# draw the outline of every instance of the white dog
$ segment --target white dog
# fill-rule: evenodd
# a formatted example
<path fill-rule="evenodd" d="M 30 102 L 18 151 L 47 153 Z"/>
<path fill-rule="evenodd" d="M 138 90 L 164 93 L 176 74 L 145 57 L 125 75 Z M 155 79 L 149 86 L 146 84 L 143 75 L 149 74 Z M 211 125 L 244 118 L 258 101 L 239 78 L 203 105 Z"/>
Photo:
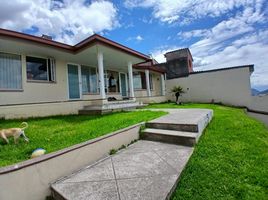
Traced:
<path fill-rule="evenodd" d="M 17 144 L 17 142 L 20 136 L 24 136 L 23 137 L 26 142 L 29 142 L 29 140 L 26 136 L 24 132 L 24 131 L 28 126 L 28 124 L 26 122 L 22 122 L 21 126 L 25 126 L 21 128 L 14 128 L 4 129 L 0 130 L 0 137 L 4 139 L 6 143 L 10 143 L 9 142 L 7 138 L 13 135 L 14 139 L 15 144 Z"/>

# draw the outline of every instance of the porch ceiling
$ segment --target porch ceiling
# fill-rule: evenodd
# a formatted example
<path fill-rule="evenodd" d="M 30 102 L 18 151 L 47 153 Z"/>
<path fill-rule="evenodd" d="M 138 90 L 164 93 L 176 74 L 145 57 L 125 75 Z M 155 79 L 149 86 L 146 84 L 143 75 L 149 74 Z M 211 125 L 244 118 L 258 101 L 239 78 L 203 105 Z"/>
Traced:
<path fill-rule="evenodd" d="M 106 46 L 102 44 L 96 44 L 87 47 L 80 51 L 76 54 L 66 51 L 43 45 L 38 45 L 35 43 L 22 41 L 24 40 L 14 39 L 10 40 L 10 38 L 0 37 L 0 51 L 12 53 L 16 54 L 20 54 L 36 56 L 43 57 L 53 57 L 60 60 L 67 62 L 86 65 L 93 66 L 97 67 L 97 52 L 99 51 L 103 52 L 104 64 L 104 69 L 109 69 L 121 71 L 127 71 L 127 64 L 130 60 L 134 64 L 145 61 L 141 58 L 134 56 L 110 47 Z"/>

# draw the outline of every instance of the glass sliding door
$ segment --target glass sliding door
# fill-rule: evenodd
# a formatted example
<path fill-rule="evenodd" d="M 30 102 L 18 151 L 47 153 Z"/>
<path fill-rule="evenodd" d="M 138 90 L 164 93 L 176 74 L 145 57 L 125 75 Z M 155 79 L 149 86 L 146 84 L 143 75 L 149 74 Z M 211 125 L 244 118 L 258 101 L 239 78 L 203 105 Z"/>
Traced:
<path fill-rule="evenodd" d="M 79 99 L 81 98 L 80 85 L 79 68 L 79 66 L 74 64 L 69 64 L 67 65 L 68 69 L 68 78 L 69 94 L 69 98 L 72 99 Z"/>
<path fill-rule="evenodd" d="M 122 96 L 125 97 L 127 96 L 127 77 L 125 73 L 121 73 L 119 74 L 120 82 L 120 91 Z"/>
<path fill-rule="evenodd" d="M 85 66 L 81 66 L 81 70 L 82 86 L 82 93 L 85 94 L 96 94 L 98 89 L 97 84 L 97 77 L 96 68 Z"/>

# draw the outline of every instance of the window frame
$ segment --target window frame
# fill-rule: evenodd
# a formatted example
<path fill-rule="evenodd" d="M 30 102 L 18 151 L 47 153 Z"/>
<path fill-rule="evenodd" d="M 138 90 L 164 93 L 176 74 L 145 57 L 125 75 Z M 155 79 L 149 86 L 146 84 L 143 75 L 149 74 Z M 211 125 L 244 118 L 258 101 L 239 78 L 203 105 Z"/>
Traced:
<path fill-rule="evenodd" d="M 22 92 L 24 91 L 23 86 L 23 64 L 24 58 L 23 60 L 23 55 L 21 54 L 16 53 L 7 51 L 6 52 L 2 51 L 0 51 L 0 53 L 6 54 L 10 54 L 20 56 L 20 64 L 21 80 L 21 88 L 13 88 L 15 89 L 9 88 L 0 88 L 0 92 Z"/>
<path fill-rule="evenodd" d="M 137 71 L 133 72 L 133 85 L 134 90 L 138 90 L 136 91 L 140 90 L 144 90 L 144 88 L 142 88 L 143 84 L 142 86 L 142 76 L 140 71 Z M 141 87 L 137 87 L 135 87 L 134 81 L 135 77 L 134 76 L 139 76 L 140 80 L 140 83 Z M 137 74 L 134 75 L 135 72 Z"/>
<path fill-rule="evenodd" d="M 33 55 L 25 55 L 26 74 L 26 81 L 30 83 L 56 83 L 56 59 L 52 57 L 45 57 Z M 28 79 L 27 74 L 27 57 L 42 59 L 46 60 L 47 76 L 47 80 L 40 80 Z M 51 65 L 53 62 L 53 66 Z M 50 79 L 52 80 L 49 80 Z"/>

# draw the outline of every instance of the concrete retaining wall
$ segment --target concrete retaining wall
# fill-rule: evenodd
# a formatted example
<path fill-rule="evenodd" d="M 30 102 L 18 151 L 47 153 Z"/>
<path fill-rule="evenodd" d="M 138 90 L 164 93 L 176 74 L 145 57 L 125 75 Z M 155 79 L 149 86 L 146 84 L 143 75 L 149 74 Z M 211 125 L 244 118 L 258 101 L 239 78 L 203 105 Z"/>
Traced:
<path fill-rule="evenodd" d="M 52 153 L 33 159 L 22 162 L 11 166 L 0 168 L 0 199 L 7 200 L 13 200 L 17 199 L 24 200 L 43 200 L 50 195 L 50 184 L 58 179 L 75 171 L 108 155 L 109 151 L 112 149 L 118 149 L 122 144 L 127 145 L 132 141 L 139 138 L 139 130 L 142 123 L 135 125 L 112 133 L 65 149 L 57 152 Z"/>
<path fill-rule="evenodd" d="M 82 108 L 83 108 L 84 105 L 91 105 L 93 101 L 71 101 L 69 102 L 45 103 L 33 104 L 3 106 L 0 106 L 0 118 L 11 119 L 17 118 L 21 118 L 36 117 L 36 116 L 40 117 L 56 115 L 61 115 L 78 114 L 78 110 Z"/>

